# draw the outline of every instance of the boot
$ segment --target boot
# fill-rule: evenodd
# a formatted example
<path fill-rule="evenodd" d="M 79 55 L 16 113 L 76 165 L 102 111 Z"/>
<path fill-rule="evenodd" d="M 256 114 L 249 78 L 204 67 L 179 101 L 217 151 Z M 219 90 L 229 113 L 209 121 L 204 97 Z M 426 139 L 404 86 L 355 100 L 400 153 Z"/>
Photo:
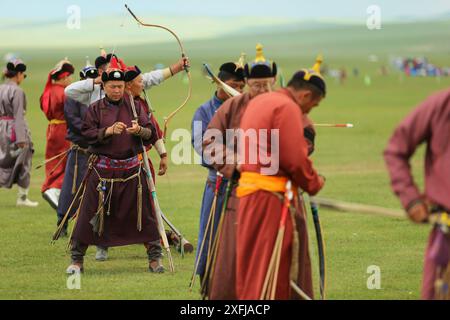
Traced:
<path fill-rule="evenodd" d="M 20 207 L 20 206 L 29 207 L 36 207 L 38 206 L 38 202 L 34 202 L 28 199 L 28 193 L 29 189 L 27 189 L 19 187 L 18 190 L 18 196 L 17 200 L 16 205 Z"/>
<path fill-rule="evenodd" d="M 51 188 L 42 193 L 43 198 L 48 202 L 53 209 L 57 210 L 58 206 L 59 198 L 61 190 L 56 188 Z"/>
<path fill-rule="evenodd" d="M 159 257 L 159 259 L 152 259 L 149 263 L 149 271 L 153 273 L 164 273 L 165 271 L 165 269 L 163 265 L 162 266 L 162 261 Z"/>
<path fill-rule="evenodd" d="M 66 274 L 70 274 L 70 275 L 78 273 L 83 273 L 84 271 L 83 263 L 79 262 L 72 262 L 68 267 L 66 270 Z"/>
<path fill-rule="evenodd" d="M 165 230 L 169 245 L 174 246 L 177 250 L 177 251 L 181 252 L 181 246 L 183 246 L 184 252 L 187 253 L 192 253 L 194 249 L 192 244 L 187 240 L 184 238 L 181 239 L 181 241 L 180 241 L 180 237 L 174 232 L 171 230 Z"/>
<path fill-rule="evenodd" d="M 95 258 L 98 261 L 106 261 L 108 258 L 108 248 L 105 248 L 97 246 L 97 250 Z"/>

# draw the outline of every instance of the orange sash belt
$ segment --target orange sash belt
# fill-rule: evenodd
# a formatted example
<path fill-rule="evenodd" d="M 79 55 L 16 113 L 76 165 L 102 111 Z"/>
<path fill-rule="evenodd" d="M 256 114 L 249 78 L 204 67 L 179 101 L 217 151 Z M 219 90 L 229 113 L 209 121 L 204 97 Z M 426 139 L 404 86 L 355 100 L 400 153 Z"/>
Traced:
<path fill-rule="evenodd" d="M 288 177 L 276 176 L 272 176 L 262 175 L 258 173 L 254 172 L 242 172 L 237 189 L 237 197 L 240 198 L 250 195 L 258 191 L 278 192 L 282 193 L 286 192 L 286 184 L 288 181 Z M 294 194 L 298 193 L 297 192 L 297 188 L 293 187 Z"/>

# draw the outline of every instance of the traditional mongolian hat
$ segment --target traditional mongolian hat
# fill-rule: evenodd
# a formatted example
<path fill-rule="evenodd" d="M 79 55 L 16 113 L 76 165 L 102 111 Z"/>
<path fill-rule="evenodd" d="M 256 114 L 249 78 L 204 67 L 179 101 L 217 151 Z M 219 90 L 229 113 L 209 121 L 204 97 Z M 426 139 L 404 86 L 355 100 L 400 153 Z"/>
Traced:
<path fill-rule="evenodd" d="M 117 59 L 117 56 L 113 53 L 111 53 L 107 54 L 105 50 L 102 47 L 101 50 L 100 56 L 97 57 L 95 61 L 95 67 L 98 69 L 103 66 L 109 64 L 113 56 L 114 57 Z"/>
<path fill-rule="evenodd" d="M 320 67 L 323 61 L 323 59 L 321 55 L 320 55 L 316 58 L 316 62 L 314 65 L 311 69 L 303 69 L 294 74 L 293 79 L 301 79 L 313 85 L 319 89 L 323 95 L 324 97 L 326 94 L 326 84 L 325 80 L 321 74 L 320 71 Z"/>
<path fill-rule="evenodd" d="M 52 80 L 58 80 L 68 76 L 74 73 L 75 69 L 71 62 L 66 58 L 56 64 L 56 66 L 50 71 L 49 76 Z"/>
<path fill-rule="evenodd" d="M 112 57 L 110 63 L 109 67 L 106 71 L 102 73 L 102 79 L 103 83 L 105 83 L 109 81 L 125 81 L 125 76 L 123 71 L 116 57 Z"/>
<path fill-rule="evenodd" d="M 277 76 L 277 66 L 275 62 L 266 59 L 263 52 L 263 47 L 260 43 L 256 47 L 256 57 L 254 61 L 245 65 L 245 74 L 246 78 L 250 79 L 255 78 L 255 79 L 260 78 L 269 78 Z"/>
<path fill-rule="evenodd" d="M 51 101 L 50 100 L 51 96 L 51 92 L 53 84 L 53 81 L 60 80 L 73 74 L 75 70 L 71 62 L 66 58 L 57 63 L 55 67 L 50 71 L 48 75 L 46 84 L 43 93 L 40 99 L 42 109 L 45 113 L 50 106 Z"/>
<path fill-rule="evenodd" d="M 219 79 L 236 78 L 237 80 L 244 81 L 245 79 L 245 73 L 244 69 L 245 59 L 245 53 L 242 53 L 240 59 L 236 62 L 229 62 L 225 63 L 220 67 L 218 77 Z"/>
<path fill-rule="evenodd" d="M 90 61 L 87 58 L 86 65 L 80 72 L 80 78 L 84 79 L 91 78 L 89 79 L 94 79 L 98 77 L 99 74 L 97 68 L 91 65 Z"/>
<path fill-rule="evenodd" d="M 8 62 L 7 63 L 5 72 L 13 73 L 17 74 L 19 72 L 25 72 L 26 70 L 26 66 L 22 60 L 18 59 L 15 59 Z"/>
<path fill-rule="evenodd" d="M 136 66 L 130 66 L 125 68 L 125 74 L 124 76 L 125 82 L 130 82 L 132 81 L 141 74 L 141 70 Z"/>

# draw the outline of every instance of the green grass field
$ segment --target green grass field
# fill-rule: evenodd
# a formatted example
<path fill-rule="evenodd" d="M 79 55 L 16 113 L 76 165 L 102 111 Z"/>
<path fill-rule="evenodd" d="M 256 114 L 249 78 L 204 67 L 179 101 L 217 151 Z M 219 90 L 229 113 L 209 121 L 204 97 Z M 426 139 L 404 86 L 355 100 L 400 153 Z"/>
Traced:
<path fill-rule="evenodd" d="M 377 69 L 383 64 L 388 66 L 389 55 L 426 55 L 438 64 L 448 64 L 450 51 L 448 35 L 443 33 L 449 22 L 388 26 L 376 34 L 354 27 L 310 31 L 294 30 L 284 34 L 244 35 L 208 41 L 198 41 L 186 43 L 188 53 L 192 60 L 193 95 L 187 106 L 171 122 L 168 138 L 174 128 L 188 128 L 195 109 L 212 96 L 214 88 L 200 73 L 201 62 L 207 61 L 217 68 L 221 62 L 236 60 L 242 50 L 247 52 L 250 60 L 254 55 L 254 45 L 260 41 L 265 44 L 267 56 L 277 61 L 287 79 L 297 69 L 312 65 L 317 53 L 322 52 L 327 65 L 336 68 L 344 66 L 350 71 L 348 80 L 343 86 L 330 79 L 328 97 L 310 116 L 318 123 L 355 123 L 355 129 L 318 128 L 316 152 L 313 157 L 317 169 L 327 177 L 327 184 L 320 196 L 399 209 L 399 202 L 392 194 L 381 154 L 394 127 L 410 110 L 431 93 L 450 86 L 450 79 L 404 78 L 392 70 L 389 76 L 378 76 Z M 199 299 L 198 289 L 190 293 L 188 287 L 194 263 L 194 255 L 188 255 L 183 259 L 174 251 L 176 273 L 159 275 L 148 274 L 145 251 L 142 245 L 111 249 L 109 262 L 95 263 L 95 250 L 91 248 L 85 262 L 86 271 L 82 278 L 82 290 L 67 290 L 64 271 L 69 262 L 65 240 L 50 244 L 56 221 L 55 213 L 39 195 L 44 176 L 44 171 L 34 170 L 32 174 L 31 199 L 41 201 L 38 209 L 19 209 L 15 208 L 16 190 L 0 189 L 0 299 Z M 406 220 L 320 210 L 327 249 L 328 299 L 419 299 L 424 248 L 429 228 L 425 226 L 416 226 Z M 196 245 L 201 198 L 207 171 L 197 165 L 176 166 L 172 164 L 167 175 L 157 180 L 160 203 L 164 212 L 192 243 Z M 46 120 L 39 108 L 39 97 L 44 87 L 47 73 L 59 59 L 68 56 L 80 68 L 86 55 L 95 57 L 98 53 L 92 48 L 48 50 L 27 49 L 21 52 L 28 63 L 29 77 L 23 86 L 28 98 L 28 118 L 36 150 L 34 165 L 42 163 L 45 147 Z M 146 70 L 158 62 L 171 63 L 179 56 L 176 45 L 117 47 L 116 52 L 129 64 L 137 64 Z M 186 96 L 187 86 L 179 76 L 148 92 L 161 124 L 163 117 L 176 108 Z M 380 266 L 382 279 L 380 290 L 367 290 L 367 269 L 370 265 Z M 309 223 L 315 282 L 318 285 L 316 244 L 312 221 Z M 423 149 L 414 157 L 414 168 L 420 185 L 422 181 L 421 169 Z M 379 54 L 380 63 L 368 63 L 368 54 Z M 362 80 L 365 74 L 372 76 L 372 86 L 366 86 Z M 350 74 L 353 67 L 359 67 L 361 74 L 357 79 Z M 12 49 L 0 48 L 1 55 Z M 175 142 L 168 142 L 169 151 Z M 150 30 L 144 35 L 151 37 Z"/>

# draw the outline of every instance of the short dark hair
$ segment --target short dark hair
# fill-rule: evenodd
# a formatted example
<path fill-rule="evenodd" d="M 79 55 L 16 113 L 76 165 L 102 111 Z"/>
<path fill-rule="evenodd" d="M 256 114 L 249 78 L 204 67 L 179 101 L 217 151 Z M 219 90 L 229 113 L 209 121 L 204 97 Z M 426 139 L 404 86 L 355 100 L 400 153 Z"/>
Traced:
<path fill-rule="evenodd" d="M 321 90 L 315 85 L 301 78 L 297 77 L 293 77 L 288 83 L 288 87 L 292 88 L 297 91 L 300 90 L 306 90 L 311 91 L 314 98 L 323 97 L 325 93 Z"/>

